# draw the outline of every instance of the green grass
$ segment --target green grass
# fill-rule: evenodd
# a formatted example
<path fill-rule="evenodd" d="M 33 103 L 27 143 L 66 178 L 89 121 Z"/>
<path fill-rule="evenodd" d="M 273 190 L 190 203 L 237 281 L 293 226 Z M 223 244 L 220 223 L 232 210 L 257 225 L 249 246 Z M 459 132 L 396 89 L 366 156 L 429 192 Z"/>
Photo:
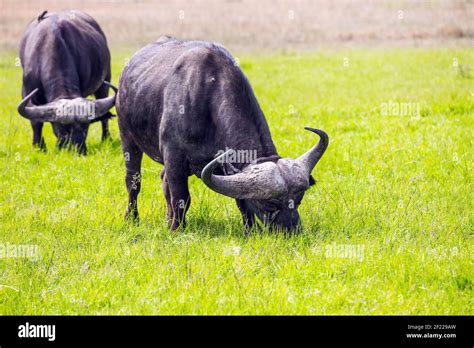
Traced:
<path fill-rule="evenodd" d="M 245 237 L 235 201 L 210 191 L 197 178 L 190 178 L 192 200 L 187 229 L 173 234 L 166 228 L 164 199 L 159 176 L 162 166 L 146 158 L 144 162 L 142 192 L 139 198 L 141 226 L 124 223 L 123 216 L 127 201 L 117 120 L 112 121 L 112 141 L 100 143 L 100 125 L 93 124 L 88 138 L 89 156 L 81 157 L 67 151 L 57 151 L 50 124 L 44 130 L 48 150 L 47 154 L 32 149 L 30 124 L 15 112 L 20 98 L 21 68 L 15 66 L 15 53 L 1 53 L 0 108 L 0 244 L 38 244 L 39 259 L 15 258 L 0 259 L 0 314 L 473 314 L 473 292 L 472 137 L 474 109 L 474 51 L 470 49 L 392 49 L 385 51 L 360 49 L 351 51 L 239 56 L 242 68 L 248 76 L 265 113 L 280 155 L 296 157 L 318 141 L 315 135 L 302 129 L 306 125 L 324 129 L 330 134 L 330 148 L 312 173 L 319 183 L 308 191 L 299 210 L 305 227 L 303 234 L 292 236 L 259 232 Z M 382 116 L 381 105 L 388 102 L 419 103 L 420 116 Z M 363 248 L 356 258 L 333 257 L 326 251 L 334 244 Z M 113 79 L 116 83 L 129 53 L 114 51 Z"/>

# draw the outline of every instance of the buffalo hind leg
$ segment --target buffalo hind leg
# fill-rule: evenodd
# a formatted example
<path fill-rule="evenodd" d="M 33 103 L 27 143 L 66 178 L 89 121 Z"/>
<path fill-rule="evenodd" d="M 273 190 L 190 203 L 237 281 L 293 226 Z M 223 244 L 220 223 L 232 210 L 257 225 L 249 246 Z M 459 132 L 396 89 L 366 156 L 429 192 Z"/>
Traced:
<path fill-rule="evenodd" d="M 130 219 L 138 223 L 139 219 L 137 200 L 141 187 L 141 164 L 143 153 L 132 141 L 122 138 L 122 148 L 124 156 L 126 171 L 125 179 L 128 195 L 128 204 L 125 216 L 126 219 Z"/>
<path fill-rule="evenodd" d="M 189 172 L 186 161 L 184 160 L 184 156 L 178 156 L 175 153 L 171 156 L 167 156 L 164 152 L 165 164 L 165 177 L 168 189 L 169 189 L 169 198 L 167 198 L 167 205 L 171 207 L 172 213 L 170 226 L 172 230 L 177 230 L 180 226 L 184 228 L 186 225 L 186 221 L 185 216 L 191 202 L 188 185 L 188 174 Z M 172 160 L 167 160 L 168 158 L 172 158 Z"/>
<path fill-rule="evenodd" d="M 46 145 L 44 139 L 42 135 L 42 131 L 43 125 L 45 123 L 39 122 L 31 122 L 32 127 L 33 131 L 33 146 L 34 146 L 43 151 L 46 151 Z"/>
<path fill-rule="evenodd" d="M 171 195 L 167 179 L 166 171 L 167 170 L 163 169 L 160 175 L 160 176 L 162 180 L 162 187 L 166 202 L 167 210 L 167 221 L 170 226 L 171 226 L 173 218 L 173 211 L 171 203 Z"/>

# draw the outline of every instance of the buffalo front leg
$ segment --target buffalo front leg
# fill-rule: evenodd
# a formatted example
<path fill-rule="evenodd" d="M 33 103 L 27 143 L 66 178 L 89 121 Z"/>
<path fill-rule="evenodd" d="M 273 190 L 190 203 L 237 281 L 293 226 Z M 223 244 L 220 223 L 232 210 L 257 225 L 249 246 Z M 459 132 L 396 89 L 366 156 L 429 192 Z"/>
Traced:
<path fill-rule="evenodd" d="M 33 145 L 43 151 L 46 151 L 46 145 L 44 139 L 42 135 L 42 131 L 43 125 L 45 123 L 39 122 L 34 122 L 32 121 L 31 123 L 33 131 Z"/>
<path fill-rule="evenodd" d="M 107 111 L 107 112 L 103 117 L 101 121 L 102 129 L 102 141 L 104 141 L 110 137 L 109 124 L 108 125 L 109 118 L 113 116 L 110 112 L 111 111 Z M 100 99 L 108 97 L 109 91 L 109 86 L 104 83 L 103 83 L 99 89 L 94 93 L 94 95 L 96 99 Z M 109 82 L 110 82 L 110 70 L 107 75 L 105 80 Z"/>
<path fill-rule="evenodd" d="M 128 205 L 126 211 L 125 218 L 138 222 L 139 218 L 137 200 L 141 187 L 141 163 L 143 155 L 143 152 L 132 142 L 122 139 L 122 147 L 124 156 L 126 171 L 125 179 L 128 195 Z"/>
<path fill-rule="evenodd" d="M 43 122 L 30 121 L 32 127 L 33 133 L 33 140 L 32 142 L 33 146 L 43 151 L 46 151 L 46 145 L 43 136 L 42 137 Z M 26 97 L 27 93 L 24 84 L 22 87 L 22 98 Z"/>
<path fill-rule="evenodd" d="M 107 117 L 106 119 L 101 120 L 102 128 L 102 141 L 104 141 L 109 138 L 110 138 L 110 134 L 108 122 L 109 121 Z M 107 112 L 108 116 L 111 116 L 111 113 L 109 112 Z"/>
<path fill-rule="evenodd" d="M 188 186 L 188 181 L 189 171 L 184 156 L 177 156 L 176 154 L 170 157 L 165 155 L 165 180 L 169 193 L 169 197 L 166 197 L 166 190 L 164 195 L 167 199 L 167 206 L 171 207 L 172 215 L 168 213 L 171 218 L 170 227 L 173 230 L 177 230 L 181 225 L 184 229 L 186 222 L 185 216 L 191 202 Z"/>

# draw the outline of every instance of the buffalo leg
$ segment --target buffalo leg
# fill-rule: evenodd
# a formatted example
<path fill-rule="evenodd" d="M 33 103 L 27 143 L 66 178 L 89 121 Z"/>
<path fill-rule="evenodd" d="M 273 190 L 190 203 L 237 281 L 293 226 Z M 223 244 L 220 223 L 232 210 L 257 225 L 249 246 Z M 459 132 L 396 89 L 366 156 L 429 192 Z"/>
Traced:
<path fill-rule="evenodd" d="M 236 199 L 236 203 L 241 213 L 245 230 L 248 231 L 251 229 L 255 222 L 255 217 L 253 213 L 249 210 L 244 200 L 242 200 Z"/>
<path fill-rule="evenodd" d="M 102 141 L 104 141 L 108 138 L 110 138 L 110 134 L 108 122 L 109 121 L 107 117 L 106 119 L 101 120 L 102 128 L 102 138 L 101 136 Z M 107 114 L 111 115 L 110 112 L 107 112 Z"/>
<path fill-rule="evenodd" d="M 141 187 L 141 164 L 143 153 L 136 145 L 133 141 L 130 141 L 125 138 L 122 138 L 122 148 L 124 156 L 126 170 L 125 181 L 128 194 L 128 204 L 125 216 L 126 219 L 131 219 L 134 221 L 138 222 L 139 218 L 137 200 Z"/>
<path fill-rule="evenodd" d="M 173 154 L 173 156 L 167 156 L 165 151 L 164 156 L 164 161 L 166 173 L 165 176 L 170 195 L 166 202 L 171 206 L 172 212 L 171 226 L 172 231 L 178 229 L 180 226 L 185 227 L 186 223 L 185 215 L 190 206 L 191 200 L 188 187 L 188 170 L 184 156 L 177 156 L 177 154 Z M 168 158 L 172 158 L 172 160 L 167 160 Z"/>
<path fill-rule="evenodd" d="M 33 145 L 41 150 L 45 151 L 46 149 L 46 145 L 44 139 L 42 135 L 42 131 L 43 125 L 45 123 L 39 122 L 31 122 L 32 127 L 33 131 Z"/>
<path fill-rule="evenodd" d="M 108 110 L 107 113 L 103 116 L 105 117 L 101 120 L 102 128 L 102 141 L 103 141 L 110 137 L 109 126 L 108 121 L 111 116 L 112 118 L 112 114 Z M 100 88 L 94 93 L 94 95 L 96 99 L 100 99 L 108 97 L 109 91 L 109 86 L 105 84 L 102 84 Z M 106 81 L 110 82 L 110 72 L 106 77 Z"/>
<path fill-rule="evenodd" d="M 163 169 L 160 175 L 162 180 L 162 187 L 166 202 L 167 210 L 167 220 L 169 225 L 171 225 L 173 220 L 173 211 L 171 203 L 171 195 L 168 182 L 167 179 L 166 171 L 167 170 Z"/>
<path fill-rule="evenodd" d="M 46 145 L 43 136 L 42 137 L 43 122 L 36 122 L 30 121 L 33 131 L 33 146 L 38 148 L 41 150 L 46 151 Z M 25 87 L 23 84 L 22 89 L 22 98 L 23 98 L 29 93 L 26 93 Z"/>

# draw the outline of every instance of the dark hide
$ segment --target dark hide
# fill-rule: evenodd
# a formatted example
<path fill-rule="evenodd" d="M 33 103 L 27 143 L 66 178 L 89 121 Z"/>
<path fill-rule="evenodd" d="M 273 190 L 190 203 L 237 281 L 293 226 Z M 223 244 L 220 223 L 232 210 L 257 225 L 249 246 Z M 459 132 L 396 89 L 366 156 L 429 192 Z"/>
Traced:
<path fill-rule="evenodd" d="M 56 13 L 43 13 L 28 25 L 20 42 L 20 57 L 23 70 L 23 79 L 22 94 L 23 98 L 35 89 L 39 88 L 32 100 L 33 105 L 43 105 L 63 99 L 85 98 L 90 95 L 94 95 L 98 99 L 107 97 L 109 87 L 102 81 L 110 81 L 110 55 L 105 36 L 96 21 L 88 15 L 78 10 Z M 86 153 L 86 139 L 89 123 L 62 124 L 54 122 L 52 126 L 60 148 L 71 144 L 81 153 Z M 45 144 L 42 135 L 43 122 L 31 121 L 33 132 L 33 144 L 45 150 Z M 108 113 L 101 118 L 103 140 L 109 135 L 108 126 L 108 118 L 113 115 Z"/>

